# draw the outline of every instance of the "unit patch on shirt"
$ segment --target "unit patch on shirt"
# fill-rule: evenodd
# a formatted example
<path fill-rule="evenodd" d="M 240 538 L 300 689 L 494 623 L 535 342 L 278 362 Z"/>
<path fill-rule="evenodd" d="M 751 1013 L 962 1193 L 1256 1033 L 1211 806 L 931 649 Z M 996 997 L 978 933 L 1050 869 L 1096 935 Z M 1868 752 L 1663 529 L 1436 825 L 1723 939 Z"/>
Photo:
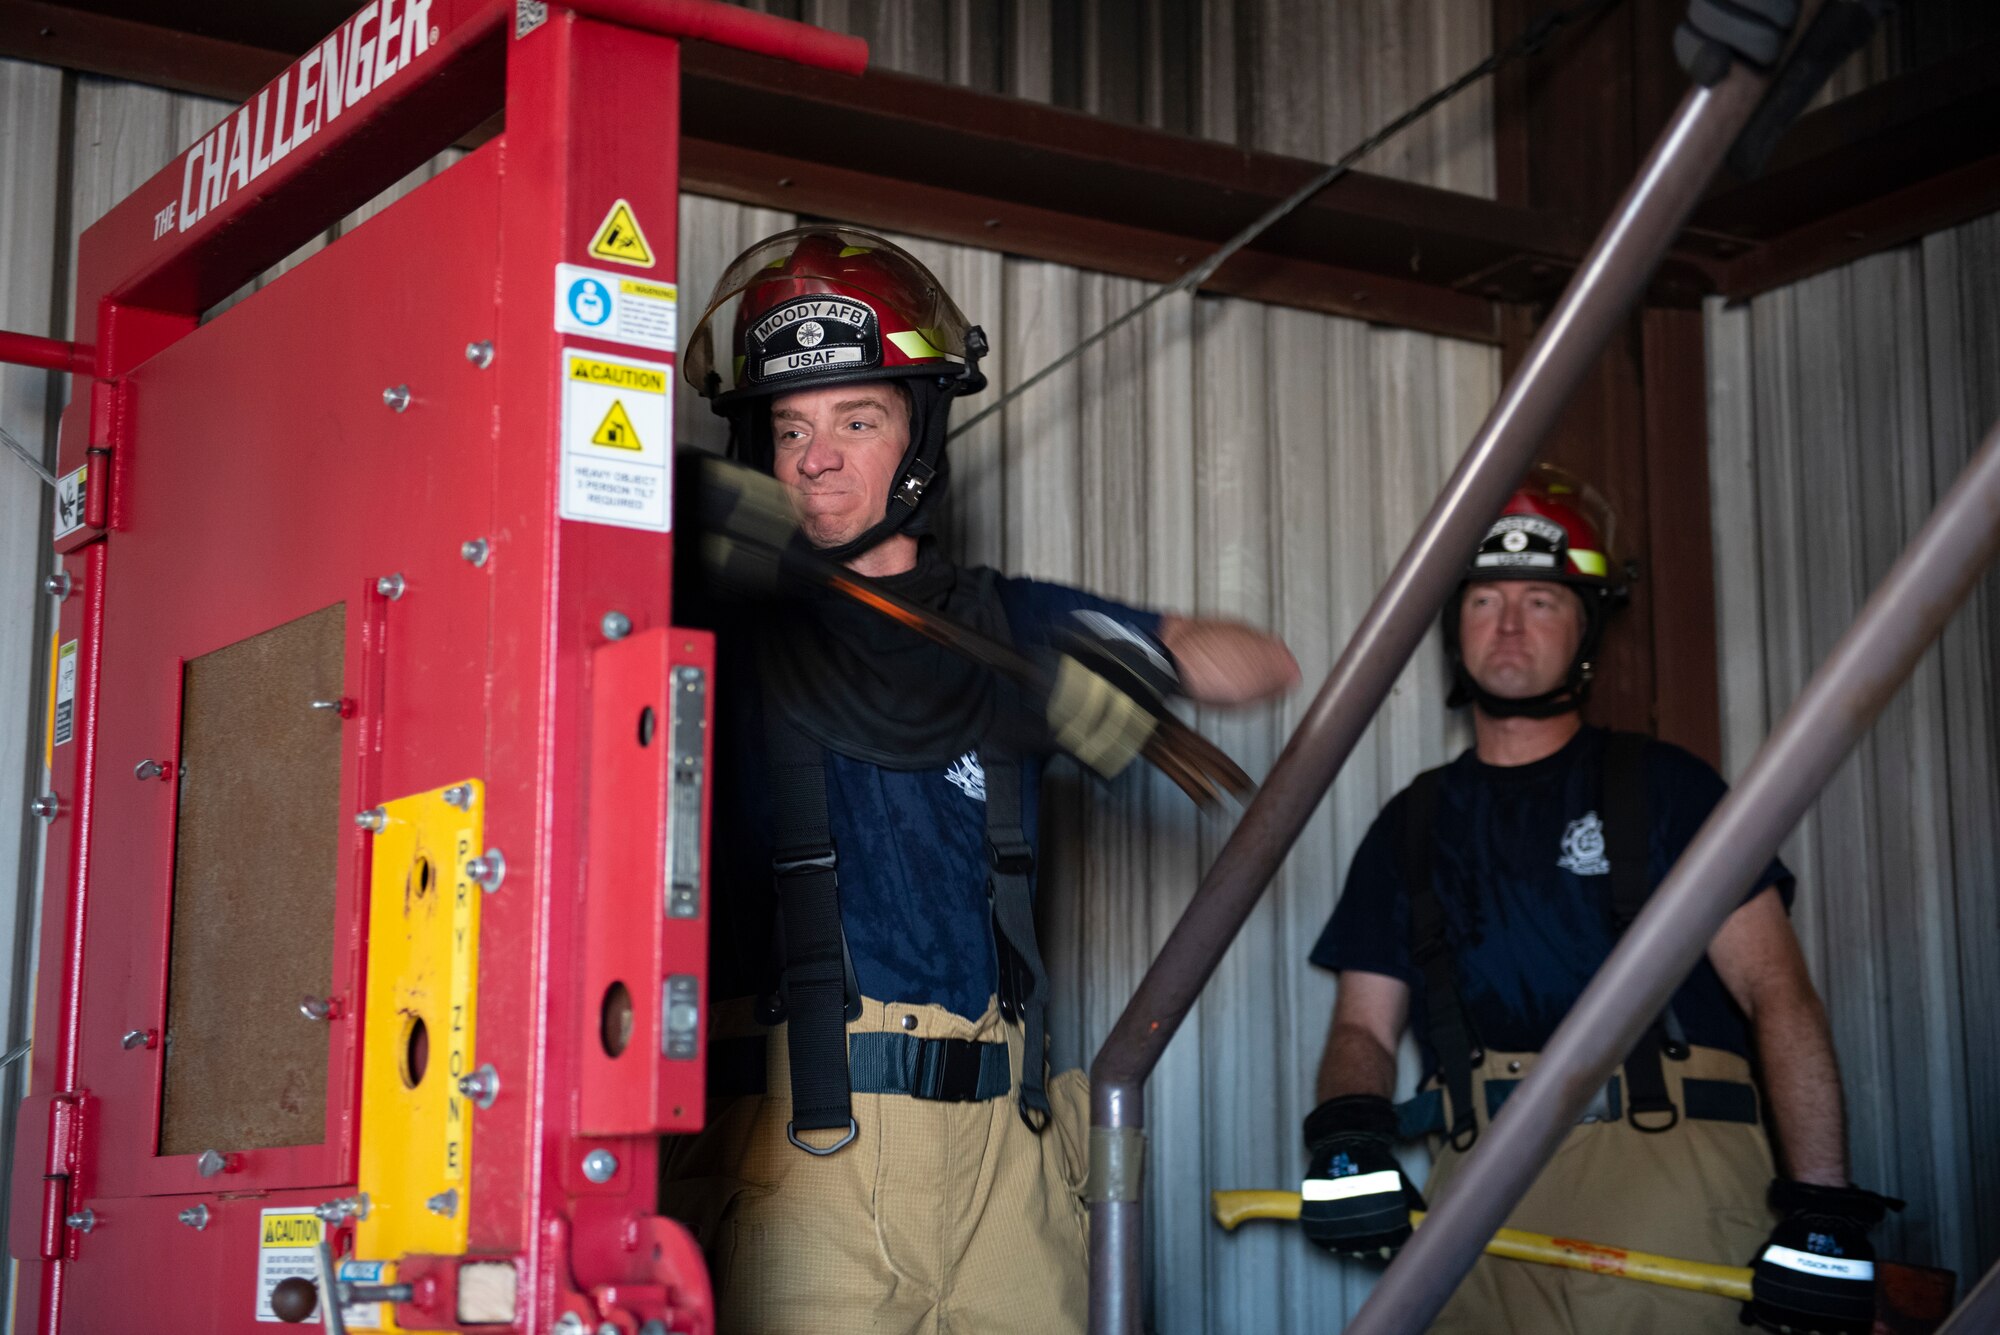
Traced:
<path fill-rule="evenodd" d="M 1610 867 L 1605 855 L 1605 840 L 1602 822 L 1597 812 L 1593 811 L 1569 823 L 1562 837 L 1558 867 L 1580 876 L 1608 875 Z"/>
<path fill-rule="evenodd" d="M 986 801 L 986 775 L 974 751 L 967 751 L 946 770 L 945 778 L 960 789 L 971 799 L 980 802 Z"/>

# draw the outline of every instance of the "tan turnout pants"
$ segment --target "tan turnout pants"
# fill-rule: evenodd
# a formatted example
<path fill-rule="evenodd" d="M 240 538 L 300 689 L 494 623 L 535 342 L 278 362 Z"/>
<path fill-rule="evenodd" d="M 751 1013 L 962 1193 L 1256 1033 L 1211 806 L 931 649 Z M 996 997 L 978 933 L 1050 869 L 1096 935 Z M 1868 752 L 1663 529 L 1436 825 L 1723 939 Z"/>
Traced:
<path fill-rule="evenodd" d="M 1510 1227 L 1674 1257 L 1730 1265 L 1747 1265 L 1775 1222 L 1764 1201 L 1774 1167 L 1763 1125 L 1682 1118 L 1672 1129 L 1653 1135 L 1638 1130 L 1626 1119 L 1575 1126 L 1507 1222 Z M 1430 1330 L 1442 1335 L 1741 1335 L 1738 1301 L 1606 1276 L 1482 1256 Z M 1697 1046 L 1685 1061 L 1663 1061 L 1669 1096 L 1683 1108 L 1683 1077 L 1750 1082 L 1748 1063 L 1733 1054 Z M 1475 1077 L 1474 1102 L 1483 1131 L 1487 1078 L 1518 1079 L 1533 1065 L 1533 1054 L 1489 1053 Z M 1468 1157 L 1481 1151 L 1477 1142 L 1465 1156 L 1446 1146 L 1438 1152 L 1424 1195 L 1433 1206 L 1450 1197 L 1453 1177 Z"/>
<path fill-rule="evenodd" d="M 1063 1071 L 1048 1082 L 1054 1117 L 1040 1136 L 1023 1125 L 1014 1094 L 977 1102 L 926 1101 L 895 1094 L 855 1094 L 856 1139 L 829 1157 L 810 1156 L 788 1142 L 789 1074 L 785 1026 L 757 1026 L 746 1002 L 719 1006 L 715 1038 L 766 1035 L 766 1093 L 711 1102 L 709 1127 L 696 1137 L 666 1142 L 662 1209 L 692 1227 L 709 1258 L 717 1302 L 719 1335 L 843 1335 L 847 1332 L 1003 1335 L 1069 1335 L 1086 1325 L 1087 1269 L 1083 1188 L 1086 1166 L 1088 1095 L 1082 1071 Z M 866 998 L 848 1033 L 877 1032 L 1007 1043 L 1015 1088 L 1021 1075 L 1021 1029 L 1002 1021 L 995 1006 L 974 1022 L 934 1006 L 889 1005 Z M 838 1137 L 815 1131 L 804 1138 L 823 1145 Z"/>

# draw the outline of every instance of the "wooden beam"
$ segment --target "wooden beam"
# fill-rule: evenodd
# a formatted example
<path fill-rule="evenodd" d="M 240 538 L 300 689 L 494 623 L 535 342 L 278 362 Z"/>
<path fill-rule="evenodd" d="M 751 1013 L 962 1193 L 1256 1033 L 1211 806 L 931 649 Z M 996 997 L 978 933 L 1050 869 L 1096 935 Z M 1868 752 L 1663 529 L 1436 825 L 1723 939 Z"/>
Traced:
<path fill-rule="evenodd" d="M 1720 292 L 1731 300 L 1742 300 L 2000 210 L 2000 155 L 1995 155 L 1795 228 L 1748 252 L 1724 269 Z"/>
<path fill-rule="evenodd" d="M 690 42 L 684 54 L 685 179 L 689 189 L 768 207 L 825 216 L 1152 280 L 1178 275 L 1321 168 L 1315 163 L 1113 123 L 1048 106 L 887 73 L 852 80 Z M 1345 177 L 1277 226 L 1211 281 L 1210 290 L 1464 338 L 1496 340 L 1495 300 L 1547 300 L 1579 259 L 1583 231 L 1566 219 L 1360 172 Z M 36 0 L 18 0 L 0 13 L 0 52 L 227 98 L 246 97 L 283 64 L 286 56 L 173 33 Z M 1678 298 L 1687 302 L 1714 286 L 1702 262 L 1680 266 Z"/>
<path fill-rule="evenodd" d="M 34 0 L 8 0 L 0 6 L 0 57 L 31 61 L 238 103 L 272 80 L 295 56 Z"/>
<path fill-rule="evenodd" d="M 1659 736 L 1681 745 L 1719 769 L 1721 765 L 1719 670 L 1708 459 L 1705 320 L 1699 311 L 1656 309 L 1645 310 L 1641 318 L 1644 448 L 1650 569 L 1640 572 L 1648 587 L 1653 645 L 1662 662 L 1654 695 L 1654 720 Z"/>
<path fill-rule="evenodd" d="M 692 42 L 684 52 L 685 186 L 695 192 L 1156 281 L 1176 276 L 1319 170 L 1322 164 L 1102 120 L 1063 109 L 880 71 L 854 80 Z M 1497 341 L 1496 303 L 1547 305 L 1568 279 L 1623 177 L 1620 172 L 1680 84 L 1657 69 L 1677 0 L 1637 0 L 1563 34 L 1552 48 L 1506 69 L 1496 85 L 1496 149 L 1504 203 L 1354 171 L 1275 226 L 1211 281 L 1208 290 L 1462 338 Z M 1690 308 L 1715 291 L 1743 296 L 1993 208 L 1988 172 L 1967 168 L 1992 150 L 1980 129 L 2000 115 L 2000 48 L 1984 47 L 1809 114 L 1782 145 L 1768 178 L 1720 190 L 1703 207 L 1648 291 L 1648 304 Z M 291 56 L 38 0 L 0 3 L 0 54 L 239 101 L 279 71 Z M 1527 159 L 1523 145 L 1570 135 L 1572 154 Z M 1510 2 L 1495 11 L 1523 21 L 1530 5 Z"/>
<path fill-rule="evenodd" d="M 1752 242 L 1768 241 L 1904 191 L 1991 156 L 1997 147 L 1993 127 L 2000 124 L 2000 41 L 1980 44 L 1945 60 L 1891 78 L 1800 117 L 1781 142 L 1764 171 L 1753 182 L 1723 182 L 1696 211 L 1692 225 Z"/>

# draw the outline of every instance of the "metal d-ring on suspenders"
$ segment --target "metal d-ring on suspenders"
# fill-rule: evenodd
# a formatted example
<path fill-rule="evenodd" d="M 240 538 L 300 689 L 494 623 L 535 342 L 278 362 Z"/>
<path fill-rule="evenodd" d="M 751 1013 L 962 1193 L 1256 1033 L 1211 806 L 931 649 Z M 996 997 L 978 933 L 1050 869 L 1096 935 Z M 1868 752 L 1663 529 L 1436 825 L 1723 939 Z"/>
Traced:
<path fill-rule="evenodd" d="M 787 1029 L 792 1109 L 787 1135 L 794 1145 L 814 1155 L 831 1155 L 855 1138 L 846 1023 L 860 1015 L 860 997 L 840 918 L 837 867 L 827 811 L 824 751 L 773 710 L 766 718 L 775 846 L 773 864 L 780 940 L 778 997 Z M 1024 1025 L 1024 1059 L 1019 1091 L 1020 1116 L 1038 1132 L 1050 1113 L 1043 1076 L 1048 979 L 1035 941 L 1031 883 L 1034 859 L 1023 825 L 1019 758 L 995 745 L 982 744 L 977 754 L 986 778 L 986 829 L 1001 1008 L 1007 1019 Z M 841 1138 L 825 1148 L 801 1140 L 799 1131 L 841 1130 Z"/>
<path fill-rule="evenodd" d="M 1435 879 L 1434 841 L 1441 768 L 1421 773 L 1409 788 L 1402 826 L 1401 870 L 1409 894 L 1411 959 L 1423 979 L 1427 1021 L 1426 1038 L 1438 1062 L 1452 1112 L 1445 1139 L 1463 1153 L 1477 1137 L 1471 1073 L 1482 1057 L 1482 1048 L 1463 1002 L 1453 967 L 1453 955 Z M 1606 740 L 1601 796 L 1613 915 L 1620 936 L 1640 913 L 1652 890 L 1648 873 L 1650 821 L 1643 753 L 1647 738 L 1637 733 L 1611 733 Z M 1685 1058 L 1687 1046 L 1670 1006 L 1647 1029 L 1624 1063 L 1627 1092 L 1626 1114 L 1635 1130 L 1663 1132 L 1678 1123 L 1680 1112 L 1667 1095 L 1661 1055 Z M 1665 1121 L 1644 1121 L 1648 1115 Z"/>

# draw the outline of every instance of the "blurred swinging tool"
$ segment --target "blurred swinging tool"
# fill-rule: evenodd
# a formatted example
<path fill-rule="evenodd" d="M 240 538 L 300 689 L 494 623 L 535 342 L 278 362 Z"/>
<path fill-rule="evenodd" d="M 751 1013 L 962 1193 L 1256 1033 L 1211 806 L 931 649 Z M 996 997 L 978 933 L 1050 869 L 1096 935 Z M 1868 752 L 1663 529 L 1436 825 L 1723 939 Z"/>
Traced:
<path fill-rule="evenodd" d="M 691 525 L 701 533 L 701 562 L 720 583 L 758 596 L 832 596 L 852 601 L 996 672 L 1040 702 L 1059 746 L 1105 778 L 1115 777 L 1135 758 L 1144 757 L 1203 807 L 1216 805 L 1225 791 L 1242 799 L 1255 790 L 1251 779 L 1221 749 L 1169 713 L 1158 687 L 1098 645 L 1078 642 L 1059 645 L 1053 663 L 1041 661 L 888 590 L 815 552 L 798 533 L 782 484 L 755 469 L 690 450 L 679 462 L 678 494 L 692 498 Z"/>
<path fill-rule="evenodd" d="M 1600 1274 L 1717 1295 L 1739 1301 L 1750 1300 L 1752 1271 L 1748 1268 L 1674 1258 L 1503 1227 L 1485 1247 L 1487 1255 Z M 1298 1192 L 1275 1190 L 1219 1190 L 1211 1193 L 1212 1217 L 1228 1231 L 1251 1219 L 1296 1220 L 1301 1212 L 1301 1198 Z M 1426 1212 L 1410 1211 L 1412 1226 L 1421 1226 Z"/>
<path fill-rule="evenodd" d="M 1487 1255 L 1710 1294 L 1737 1301 L 1751 1300 L 1753 1269 L 1670 1257 L 1502 1227 L 1484 1247 Z M 1936 1331 L 1952 1307 L 1957 1281 L 1953 1272 L 1893 1262 L 1877 1262 L 1876 1335 L 1919 1335 Z M 1297 1221 L 1302 1205 L 1299 1192 L 1280 1190 L 1219 1190 L 1211 1192 L 1211 1215 L 1226 1231 L 1252 1220 Z M 1412 1227 L 1423 1224 L 1425 1211 L 1410 1211 Z M 1966 1331 L 1987 1328 L 1968 1325 Z"/>

